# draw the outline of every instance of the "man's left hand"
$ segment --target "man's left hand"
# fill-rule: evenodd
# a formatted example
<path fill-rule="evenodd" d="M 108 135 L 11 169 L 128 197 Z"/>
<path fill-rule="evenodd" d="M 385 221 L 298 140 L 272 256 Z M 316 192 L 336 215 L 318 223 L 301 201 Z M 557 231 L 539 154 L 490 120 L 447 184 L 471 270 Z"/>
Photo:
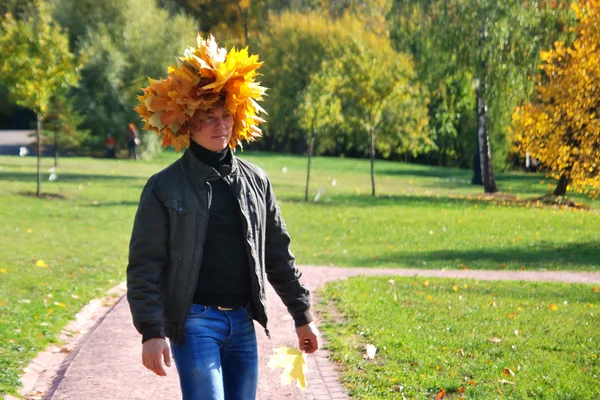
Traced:
<path fill-rule="evenodd" d="M 298 339 L 298 346 L 300 350 L 308 354 L 312 354 L 319 348 L 319 344 L 318 340 L 319 334 L 318 330 L 313 322 L 296 328 L 296 332 Z"/>

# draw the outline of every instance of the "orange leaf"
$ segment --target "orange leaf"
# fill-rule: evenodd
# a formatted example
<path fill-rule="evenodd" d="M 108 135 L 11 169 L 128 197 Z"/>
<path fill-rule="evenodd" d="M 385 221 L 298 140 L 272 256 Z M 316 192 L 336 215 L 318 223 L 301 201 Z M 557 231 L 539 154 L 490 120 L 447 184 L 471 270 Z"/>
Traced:
<path fill-rule="evenodd" d="M 465 392 L 465 389 L 462 387 L 460 387 L 456 390 L 458 391 L 456 392 L 461 394 Z"/>
<path fill-rule="evenodd" d="M 504 368 L 503 370 L 504 374 L 511 376 L 514 376 L 515 375 L 513 371 L 512 370 L 508 368 Z"/>
<path fill-rule="evenodd" d="M 435 400 L 440 400 L 446 398 L 447 393 L 446 393 L 445 389 L 441 388 L 440 387 L 440 391 L 437 394 L 435 398 L 437 399 Z"/>
<path fill-rule="evenodd" d="M 599 293 L 600 291 L 600 287 L 597 286 L 595 287 L 591 290 L 595 293 Z"/>

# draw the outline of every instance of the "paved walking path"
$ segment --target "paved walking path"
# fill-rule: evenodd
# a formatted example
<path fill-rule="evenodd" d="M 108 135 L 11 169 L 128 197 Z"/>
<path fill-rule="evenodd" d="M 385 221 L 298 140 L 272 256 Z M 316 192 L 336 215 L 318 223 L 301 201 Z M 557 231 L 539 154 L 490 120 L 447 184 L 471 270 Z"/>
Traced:
<path fill-rule="evenodd" d="M 113 400 L 180 399 L 177 375 L 174 365 L 167 371 L 168 377 L 157 377 L 142 366 L 140 337 L 133 328 L 127 302 L 124 297 L 106 316 L 94 331 L 87 335 L 78 351 L 74 351 L 70 361 L 59 374 L 54 386 L 47 393 L 45 399 L 60 400 Z M 270 370 L 266 365 L 275 348 L 296 345 L 293 321 L 269 285 L 268 298 L 269 323 L 272 339 L 268 340 L 258 324 L 257 335 L 259 340 L 260 368 L 258 399 L 263 400 L 324 400 L 349 398 L 339 382 L 335 366 L 328 360 L 326 351 L 321 350 L 315 355 L 308 356 L 308 389 L 302 393 L 296 386 L 280 386 L 280 370 Z M 304 282 L 312 292 L 328 281 L 356 275 L 388 275 L 472 278 L 483 280 L 521 280 L 554 281 L 600 284 L 600 273 L 505 271 L 388 269 L 313 267 L 301 267 Z"/>

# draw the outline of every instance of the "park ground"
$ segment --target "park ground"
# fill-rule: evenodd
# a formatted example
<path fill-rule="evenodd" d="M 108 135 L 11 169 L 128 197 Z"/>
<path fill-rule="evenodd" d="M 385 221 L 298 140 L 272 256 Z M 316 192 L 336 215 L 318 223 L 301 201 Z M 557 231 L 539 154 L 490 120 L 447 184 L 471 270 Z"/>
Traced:
<path fill-rule="evenodd" d="M 595 398 L 598 385 L 598 323 L 595 307 L 600 306 L 596 285 L 526 284 L 414 279 L 357 278 L 326 286 L 320 295 L 321 303 L 340 312 L 324 321 L 323 328 L 331 343 L 332 355 L 347 371 L 343 380 L 348 391 L 360 398 L 398 398 L 399 393 L 413 393 L 407 398 L 424 398 L 444 392 L 456 396 L 470 393 L 472 398 L 484 398 L 487 394 L 557 398 Z M 377 197 L 370 197 L 369 166 L 367 160 L 315 158 L 311 175 L 310 202 L 304 202 L 306 158 L 249 152 L 239 154 L 265 168 L 271 178 L 293 241 L 293 250 L 301 264 L 359 267 L 598 272 L 600 260 L 598 202 L 573 195 L 576 207 L 545 204 L 541 199 L 553 185 L 540 174 L 510 173 L 497 175 L 500 196 L 483 196 L 480 187 L 470 186 L 470 171 L 377 161 Z M 176 154 L 167 151 L 154 161 L 141 161 L 70 158 L 60 159 L 54 182 L 47 181 L 53 159 L 43 158 L 43 199 L 34 198 L 36 173 L 34 157 L 0 157 L 0 212 L 3 221 L 0 232 L 4 244 L 0 251 L 0 337 L 0 392 L 16 392 L 22 368 L 49 343 L 83 305 L 124 279 L 128 240 L 140 190 L 148 177 L 176 158 Z M 386 336 L 372 316 L 406 327 L 421 327 L 426 336 Z M 537 381 L 521 371 L 526 367 L 506 356 L 513 345 L 523 351 L 513 357 L 546 360 L 532 374 L 546 378 Z M 550 378 L 579 363 L 565 382 L 579 380 L 592 389 L 570 392 L 568 386 Z M 367 341 L 381 350 L 375 362 L 365 362 L 363 355 Z M 501 337 L 514 326 L 513 336 L 530 344 L 531 348 Z M 532 327 L 572 327 L 572 331 L 539 332 Z M 450 333 L 460 342 L 431 343 Z M 382 309 L 382 313 L 368 313 L 351 305 Z M 401 358 L 390 357 L 382 348 L 391 347 Z M 418 344 L 417 348 L 406 347 L 408 342 Z M 459 341 L 471 336 L 470 344 Z M 421 387 L 424 392 L 409 392 Z"/>

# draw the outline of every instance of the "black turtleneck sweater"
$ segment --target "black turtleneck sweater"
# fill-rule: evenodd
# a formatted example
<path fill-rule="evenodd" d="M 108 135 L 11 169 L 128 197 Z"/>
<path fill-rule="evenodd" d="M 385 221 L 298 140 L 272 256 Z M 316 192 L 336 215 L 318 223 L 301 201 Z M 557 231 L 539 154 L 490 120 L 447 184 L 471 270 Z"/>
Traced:
<path fill-rule="evenodd" d="M 194 295 L 193 302 L 198 304 L 229 307 L 238 307 L 246 305 L 250 299 L 250 273 L 244 233 L 245 228 L 237 199 L 230 189 L 228 181 L 233 155 L 229 147 L 220 152 L 212 152 L 204 148 L 192 140 L 189 148 L 198 159 L 205 164 L 212 167 L 220 173 L 221 178 L 207 182 L 211 185 L 212 198 L 209 213 L 209 217 L 198 280 Z"/>

